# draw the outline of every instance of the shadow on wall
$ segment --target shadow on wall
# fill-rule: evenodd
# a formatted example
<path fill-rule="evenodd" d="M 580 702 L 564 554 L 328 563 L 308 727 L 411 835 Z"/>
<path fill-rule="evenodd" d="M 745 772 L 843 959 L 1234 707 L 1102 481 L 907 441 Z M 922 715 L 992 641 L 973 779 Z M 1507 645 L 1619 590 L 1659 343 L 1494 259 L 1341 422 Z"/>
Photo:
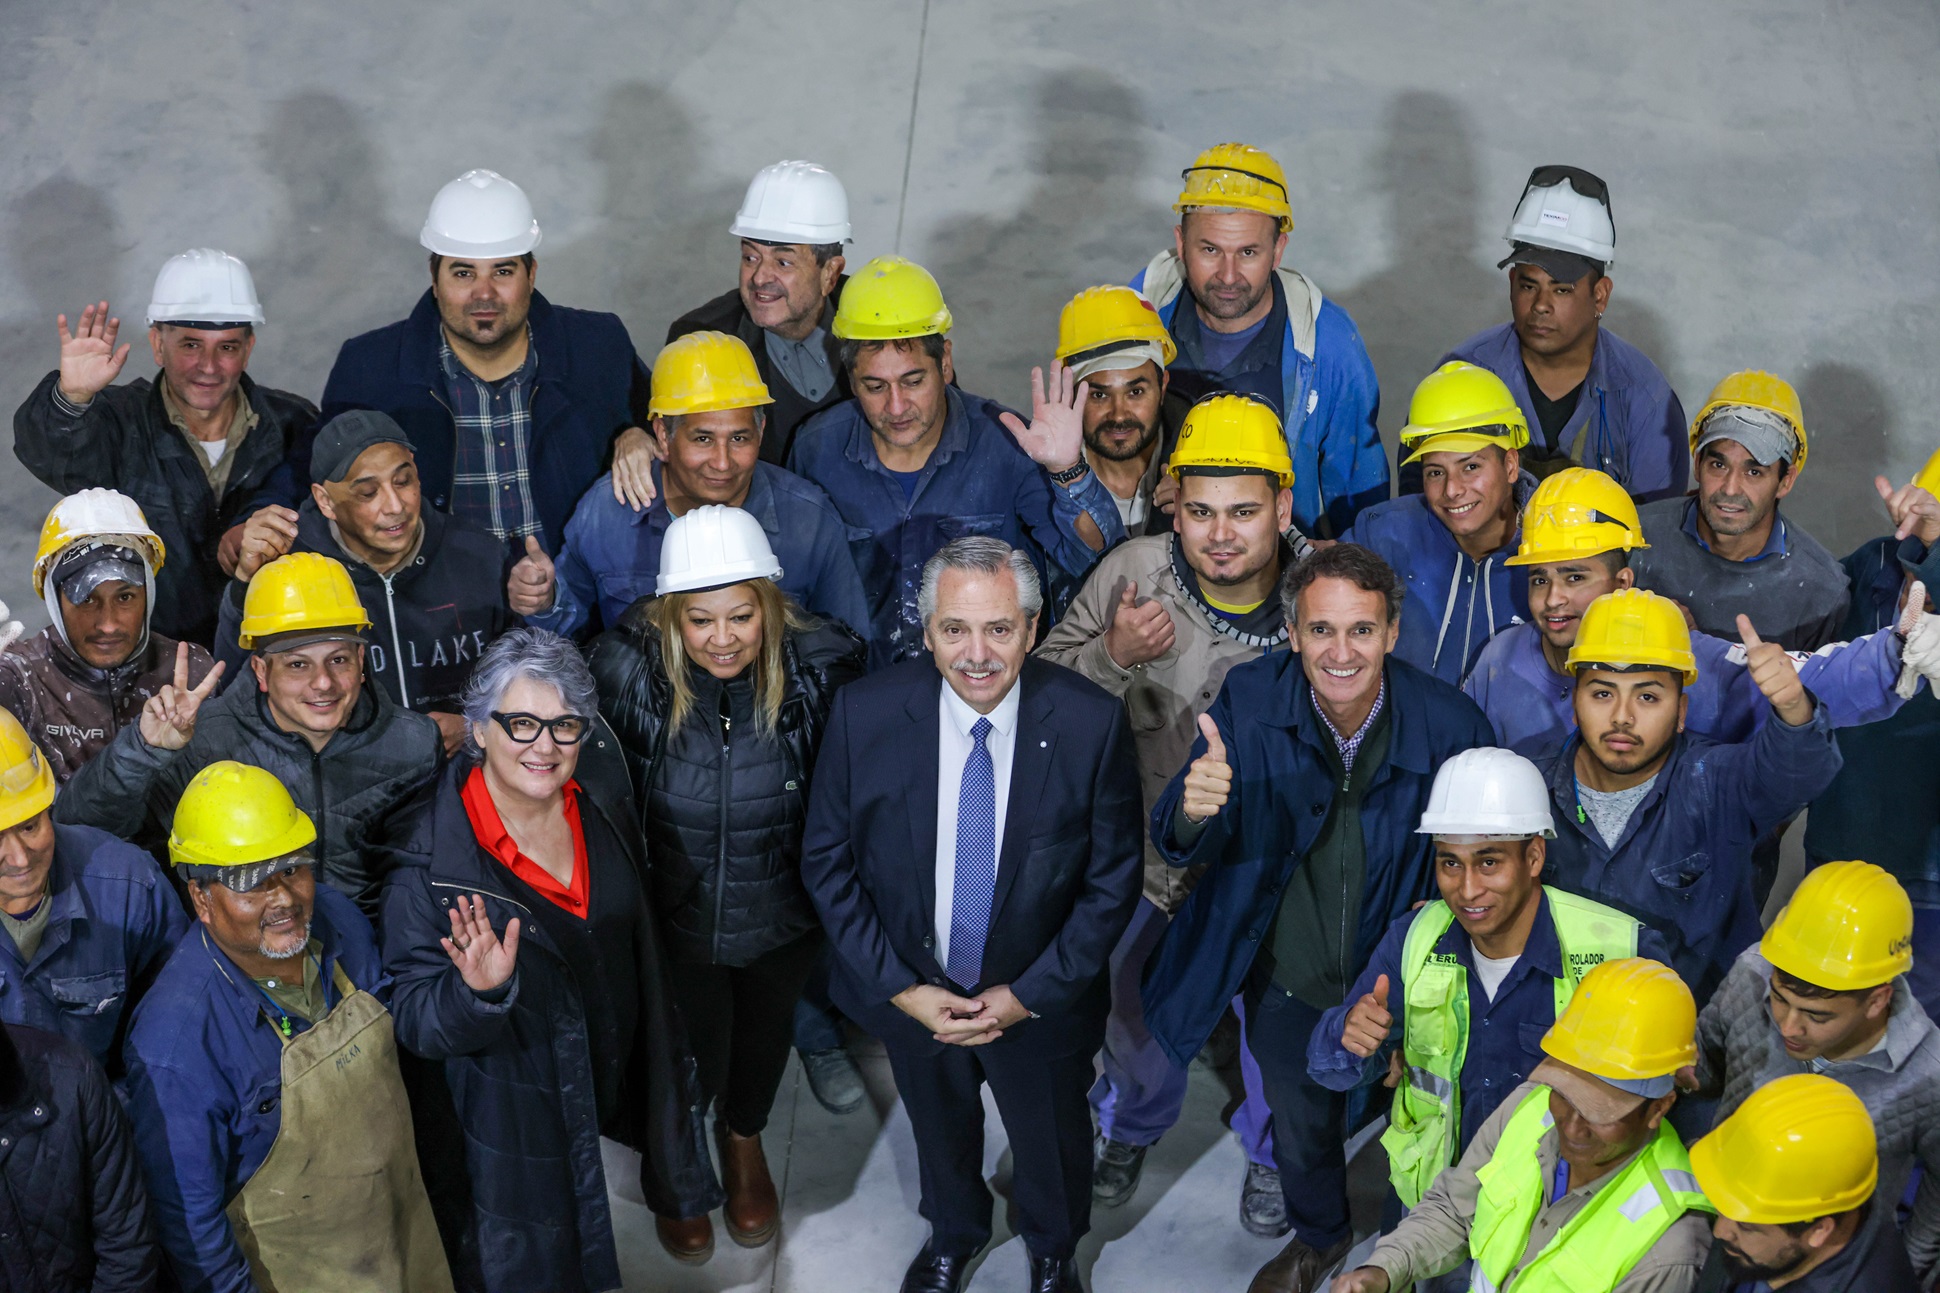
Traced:
<path fill-rule="evenodd" d="M 387 223 L 378 154 L 361 115 L 340 97 L 311 90 L 285 98 L 272 107 L 259 142 L 265 169 L 284 190 L 276 241 L 247 258 L 263 303 L 268 326 L 252 361 L 252 376 L 265 384 L 291 390 L 317 403 L 340 345 L 349 338 L 405 316 L 430 283 L 424 252 L 417 244 L 416 229 L 400 230 Z"/>
<path fill-rule="evenodd" d="M 1059 309 L 1078 291 L 1093 285 L 1125 283 L 1171 240 L 1172 213 L 1139 197 L 1134 180 L 1146 170 L 1149 129 L 1144 101 L 1132 88 L 1108 73 L 1085 67 L 1045 77 L 1038 84 L 1031 120 L 1038 132 L 1030 158 L 1030 186 L 1015 217 L 974 217 L 949 222 L 918 241 L 923 250 L 911 252 L 936 274 L 956 321 L 952 334 L 958 374 L 966 389 L 1015 407 L 1029 408 L 1031 366 L 1048 364 L 1054 350 Z"/>
<path fill-rule="evenodd" d="M 1796 381 L 1811 447 L 1804 475 L 1783 505 L 1784 512 L 1839 558 L 1867 541 L 1891 530 L 1873 482 L 1875 476 L 1889 471 L 1895 417 L 1884 387 L 1869 373 L 1845 363 L 1812 364 Z"/>

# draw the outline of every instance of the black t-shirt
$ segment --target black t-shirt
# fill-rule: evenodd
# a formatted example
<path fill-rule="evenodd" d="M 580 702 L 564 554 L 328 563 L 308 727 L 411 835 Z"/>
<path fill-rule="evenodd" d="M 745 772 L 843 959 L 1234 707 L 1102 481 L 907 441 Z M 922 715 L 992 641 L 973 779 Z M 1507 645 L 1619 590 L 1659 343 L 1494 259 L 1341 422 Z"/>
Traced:
<path fill-rule="evenodd" d="M 1547 448 L 1567 453 L 1570 447 L 1557 443 L 1563 429 L 1575 412 L 1582 394 L 1584 383 L 1580 382 L 1562 397 L 1553 400 L 1548 397 L 1528 371 L 1525 364 L 1525 378 L 1537 415 L 1541 430 L 1541 445 Z"/>

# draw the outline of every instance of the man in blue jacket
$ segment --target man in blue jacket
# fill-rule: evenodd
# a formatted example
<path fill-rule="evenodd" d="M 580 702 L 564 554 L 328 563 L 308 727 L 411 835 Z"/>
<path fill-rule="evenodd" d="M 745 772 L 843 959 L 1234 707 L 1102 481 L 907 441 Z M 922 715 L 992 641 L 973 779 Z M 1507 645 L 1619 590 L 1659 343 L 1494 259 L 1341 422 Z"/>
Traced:
<path fill-rule="evenodd" d="M 1086 388 L 1062 368 L 1046 382 L 1042 370 L 1034 371 L 1034 410 L 1029 424 L 1000 405 L 956 389 L 949 332 L 953 320 L 936 281 L 924 268 L 900 257 L 880 257 L 861 267 L 844 290 L 832 325 L 855 397 L 815 416 L 797 434 L 789 469 L 824 489 L 844 522 L 870 607 L 869 623 L 852 626 L 871 641 L 871 668 L 912 658 L 924 650 L 918 598 L 923 567 L 933 554 L 954 538 L 988 534 L 1026 552 L 1039 570 L 1053 611 L 1074 596 L 1099 554 L 1125 537 L 1117 506 L 1084 459 L 1080 397 Z"/>
<path fill-rule="evenodd" d="M 1270 153 L 1242 144 L 1226 142 L 1204 151 L 1183 174 L 1185 185 L 1173 209 L 1180 214 L 1173 248 L 1159 253 L 1131 282 L 1157 309 L 1177 345 L 1177 358 L 1167 367 L 1172 385 L 1189 402 L 1215 389 L 1259 396 L 1281 413 L 1295 474 L 1294 523 L 1309 536 L 1339 537 L 1364 508 L 1389 498 L 1389 463 L 1377 427 L 1379 387 L 1372 363 L 1351 317 L 1302 272 L 1280 265 L 1293 225 L 1284 172 Z"/>
<path fill-rule="evenodd" d="M 1541 477 L 1574 463 L 1607 471 L 1639 500 L 1680 496 L 1688 478 L 1682 407 L 1664 375 L 1646 355 L 1599 324 L 1613 291 L 1607 270 L 1614 257 L 1614 231 L 1607 187 L 1600 178 L 1572 166 L 1541 166 L 1531 174 L 1506 236 L 1513 250 L 1497 267 L 1507 267 L 1512 321 L 1481 332 L 1457 345 L 1444 359 L 1469 361 L 1493 372 L 1508 385 L 1533 431 L 1525 465 Z"/>
<path fill-rule="evenodd" d="M 1842 762 L 1826 710 L 1801 684 L 1796 666 L 1784 649 L 1761 640 L 1748 619 L 1740 617 L 1749 673 L 1775 713 L 1744 743 L 1723 746 L 1685 732 L 1685 690 L 1697 675 L 1688 629 L 1675 603 L 1642 590 L 1626 589 L 1599 598 L 1589 609 L 1566 663 L 1575 675 L 1574 700 L 1578 731 L 1557 753 L 1541 761 L 1556 811 L 1558 834 L 1550 849 L 1551 882 L 1644 919 L 1666 937 L 1672 966 L 1701 1002 L 1708 999 L 1739 953 L 1759 937 L 1759 906 L 1754 895 L 1752 853 L 1755 841 L 1798 811 L 1831 782 Z"/>
<path fill-rule="evenodd" d="M 540 229 L 524 192 L 492 171 L 474 170 L 443 187 L 433 203 L 419 241 L 430 251 L 431 284 L 408 318 L 344 342 L 324 389 L 322 422 L 352 407 L 385 411 L 409 433 L 430 504 L 479 525 L 522 552 L 524 536 L 536 536 L 547 552 L 558 552 L 569 514 L 609 458 L 627 502 L 641 509 L 651 500 L 651 446 L 630 412 L 633 395 L 646 389 L 648 375 L 617 315 L 554 306 L 534 287 Z M 308 472 L 307 443 L 292 453 L 301 471 Z"/>
<path fill-rule="evenodd" d="M 1527 616 L 1525 581 L 1506 565 L 1517 543 L 1520 513 L 1537 482 L 1520 468 L 1520 453 L 1530 435 L 1522 414 L 1500 379 L 1473 365 L 1452 361 L 1421 381 L 1411 398 L 1408 424 L 1400 431 L 1405 463 L 1421 465 L 1424 492 L 1383 502 L 1365 511 L 1344 538 L 1374 550 L 1403 577 L 1414 610 L 1402 622 L 1395 655 L 1447 683 L 1460 685 L 1484 645 L 1499 631 Z"/>
<path fill-rule="evenodd" d="M 174 819 L 169 856 L 186 883 L 197 916 L 138 1010 L 130 1035 L 127 1099 L 163 1245 L 180 1287 L 191 1293 L 252 1293 L 261 1288 L 307 1286 L 323 1273 L 357 1271 L 370 1287 L 414 1293 L 449 1293 L 451 1280 L 419 1168 L 387 1003 L 391 990 L 369 923 L 349 899 L 316 882 L 312 855 L 317 829 L 272 774 L 250 765 L 225 760 L 203 769 L 185 792 Z M 462 938 L 454 924 L 454 960 L 463 961 Z"/>
<path fill-rule="evenodd" d="M 1466 696 L 1390 655 L 1398 638 L 1402 589 L 1392 569 L 1366 548 L 1342 542 L 1298 562 L 1280 592 L 1296 653 L 1276 653 L 1233 667 L 1201 725 L 1190 758 L 1151 810 L 1152 841 L 1169 864 L 1207 868 L 1167 930 L 1146 971 L 1143 990 L 1147 1028 L 1176 1065 L 1190 1064 L 1237 993 L 1273 1117 L 1274 1150 L 1295 1236 L 1253 1281 L 1253 1293 L 1307 1293 L 1351 1243 L 1344 1157 L 1346 1099 L 1311 1082 L 1306 1075 L 1306 1045 L 1323 1012 L 1340 1002 L 1391 922 L 1431 893 L 1428 840 L 1414 833 L 1439 765 L 1460 751 L 1489 743 L 1486 721 Z"/>
<path fill-rule="evenodd" d="M 0 709 L 0 930 L 0 1020 L 60 1034 L 88 1049 L 112 1073 L 119 1074 L 122 1029 L 131 1001 L 188 925 L 185 912 L 151 857 L 136 847 L 92 827 L 54 824 L 50 808 L 57 792 L 50 765 L 12 714 Z"/>

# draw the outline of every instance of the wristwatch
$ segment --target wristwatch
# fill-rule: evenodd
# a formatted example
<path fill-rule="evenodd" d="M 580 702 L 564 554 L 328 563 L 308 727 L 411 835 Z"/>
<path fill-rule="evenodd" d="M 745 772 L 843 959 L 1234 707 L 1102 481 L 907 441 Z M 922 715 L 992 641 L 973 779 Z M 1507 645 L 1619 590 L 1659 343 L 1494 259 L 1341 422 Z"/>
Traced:
<path fill-rule="evenodd" d="M 1069 468 L 1062 471 L 1048 473 L 1052 481 L 1060 486 L 1067 486 L 1082 478 L 1090 469 L 1089 462 L 1082 458 L 1077 463 Z"/>

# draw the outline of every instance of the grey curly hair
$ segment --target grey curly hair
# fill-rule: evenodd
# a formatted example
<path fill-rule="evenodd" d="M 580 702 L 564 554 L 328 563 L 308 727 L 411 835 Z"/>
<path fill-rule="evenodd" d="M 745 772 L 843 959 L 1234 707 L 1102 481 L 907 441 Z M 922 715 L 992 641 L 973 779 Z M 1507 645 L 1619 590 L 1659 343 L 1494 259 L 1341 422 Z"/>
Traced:
<path fill-rule="evenodd" d="M 596 683 L 580 651 L 570 640 L 546 630 L 524 627 L 512 630 L 495 640 L 480 657 L 463 694 L 462 709 L 469 729 L 490 723 L 504 693 L 517 678 L 524 677 L 556 687 L 567 710 L 592 720 L 599 710 Z M 474 753 L 480 752 L 475 738 L 468 729 L 467 749 Z"/>

